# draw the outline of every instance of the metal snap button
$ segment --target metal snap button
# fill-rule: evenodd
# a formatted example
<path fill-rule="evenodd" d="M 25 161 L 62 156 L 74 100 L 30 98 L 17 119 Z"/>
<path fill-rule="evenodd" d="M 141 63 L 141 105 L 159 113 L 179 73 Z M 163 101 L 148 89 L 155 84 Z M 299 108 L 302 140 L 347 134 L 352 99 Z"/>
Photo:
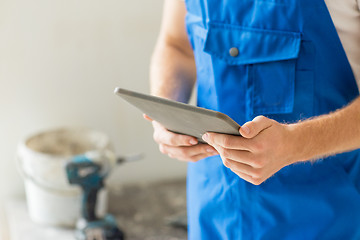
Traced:
<path fill-rule="evenodd" d="M 239 51 L 238 48 L 234 47 L 230 48 L 229 52 L 230 56 L 235 57 L 237 57 L 239 55 Z"/>

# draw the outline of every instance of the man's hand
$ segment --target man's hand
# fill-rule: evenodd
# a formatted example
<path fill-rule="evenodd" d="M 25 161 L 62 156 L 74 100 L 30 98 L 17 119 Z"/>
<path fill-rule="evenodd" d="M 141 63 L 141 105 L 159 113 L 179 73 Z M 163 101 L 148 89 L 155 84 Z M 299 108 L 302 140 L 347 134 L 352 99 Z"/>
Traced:
<path fill-rule="evenodd" d="M 265 181 L 282 168 L 295 162 L 292 155 L 294 152 L 294 142 L 291 138 L 291 130 L 289 125 L 281 124 L 275 121 L 262 116 L 258 116 L 252 121 L 246 123 L 241 127 L 239 131 L 242 136 L 237 136 L 213 133 L 208 133 L 204 134 L 203 138 L 207 143 L 215 148 L 220 154 L 224 165 L 229 168 L 240 177 L 253 184 L 258 185 Z"/>
<path fill-rule="evenodd" d="M 218 155 L 217 151 L 212 147 L 206 144 L 199 144 L 196 138 L 190 136 L 178 134 L 171 132 L 166 129 L 159 123 L 153 120 L 146 115 L 143 115 L 145 119 L 152 122 L 154 130 L 153 138 L 159 145 L 159 149 L 161 153 L 166 154 L 170 157 L 183 161 L 190 162 L 195 162 L 209 156 Z"/>

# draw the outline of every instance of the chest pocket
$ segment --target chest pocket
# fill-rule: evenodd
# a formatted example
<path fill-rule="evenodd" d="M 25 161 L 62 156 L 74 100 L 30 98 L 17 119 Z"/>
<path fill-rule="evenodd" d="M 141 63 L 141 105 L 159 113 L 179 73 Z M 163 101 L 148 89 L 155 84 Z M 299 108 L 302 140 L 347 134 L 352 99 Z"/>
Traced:
<path fill-rule="evenodd" d="M 247 117 L 251 118 L 257 115 L 291 113 L 294 105 L 295 73 L 296 59 L 299 53 L 301 38 L 300 33 L 249 28 L 245 27 L 218 23 L 210 23 L 208 32 L 205 43 L 204 50 L 212 56 L 213 66 L 218 72 L 217 76 L 227 76 L 220 71 L 236 71 L 236 64 L 240 70 L 237 74 L 232 74 L 236 79 L 230 80 L 236 85 L 238 81 L 247 81 L 246 85 L 247 87 L 244 98 L 246 107 Z M 227 68 L 217 69 L 217 66 L 228 66 Z"/>

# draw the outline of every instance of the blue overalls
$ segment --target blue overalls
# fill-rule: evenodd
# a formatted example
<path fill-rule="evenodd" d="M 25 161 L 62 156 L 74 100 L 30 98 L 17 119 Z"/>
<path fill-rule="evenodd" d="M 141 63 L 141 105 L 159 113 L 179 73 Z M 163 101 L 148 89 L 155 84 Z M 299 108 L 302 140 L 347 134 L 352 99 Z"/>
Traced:
<path fill-rule="evenodd" d="M 330 112 L 343 107 L 358 96 L 358 89 L 350 66 L 326 6 L 323 0 L 186 0 L 187 11 L 186 24 L 189 37 L 194 51 L 197 68 L 197 76 L 198 106 L 226 113 L 241 125 L 258 115 L 263 115 L 281 122 L 289 123 Z M 313 239 L 326 240 L 330 239 L 339 240 L 360 239 L 360 159 L 359 150 L 312 162 L 295 164 L 284 168 L 258 187 L 245 182 L 223 165 L 219 156 L 210 157 L 188 165 L 188 206 L 189 240 L 207 239 L 216 240 L 280 240 L 289 239 L 309 240 Z M 236 48 L 239 54 L 229 54 L 230 48 Z"/>

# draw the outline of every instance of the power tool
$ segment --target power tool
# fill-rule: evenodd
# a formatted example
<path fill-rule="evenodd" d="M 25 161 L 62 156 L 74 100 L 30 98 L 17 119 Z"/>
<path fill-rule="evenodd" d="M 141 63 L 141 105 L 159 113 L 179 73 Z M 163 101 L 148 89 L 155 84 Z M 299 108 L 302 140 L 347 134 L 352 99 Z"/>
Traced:
<path fill-rule="evenodd" d="M 110 171 L 112 163 L 110 162 L 112 158 L 107 157 L 106 154 L 92 153 L 76 156 L 66 164 L 66 171 L 69 183 L 71 184 L 78 185 L 82 188 L 83 193 L 82 200 L 81 219 L 77 221 L 76 240 L 123 240 L 125 239 L 123 231 L 118 227 L 115 218 L 111 215 L 107 214 L 104 218 L 98 218 L 95 211 L 97 199 L 97 195 L 100 189 L 104 188 L 104 180 Z M 127 159 L 125 158 L 120 158 L 115 162 L 120 163 L 127 161 Z M 133 157 L 130 161 L 135 159 Z"/>

